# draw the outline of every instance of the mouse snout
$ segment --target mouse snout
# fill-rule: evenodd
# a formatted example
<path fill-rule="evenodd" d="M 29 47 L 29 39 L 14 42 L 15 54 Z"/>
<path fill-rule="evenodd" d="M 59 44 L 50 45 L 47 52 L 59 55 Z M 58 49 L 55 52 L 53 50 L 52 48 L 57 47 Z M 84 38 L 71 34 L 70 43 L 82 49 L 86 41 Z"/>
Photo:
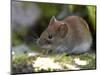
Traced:
<path fill-rule="evenodd" d="M 44 40 L 39 38 L 36 43 L 38 44 L 36 45 L 42 46 L 47 45 L 45 46 L 50 45 L 53 43 L 49 40 Z"/>
<path fill-rule="evenodd" d="M 45 44 L 45 41 L 39 38 L 36 43 L 37 43 L 37 45 L 41 46 Z"/>

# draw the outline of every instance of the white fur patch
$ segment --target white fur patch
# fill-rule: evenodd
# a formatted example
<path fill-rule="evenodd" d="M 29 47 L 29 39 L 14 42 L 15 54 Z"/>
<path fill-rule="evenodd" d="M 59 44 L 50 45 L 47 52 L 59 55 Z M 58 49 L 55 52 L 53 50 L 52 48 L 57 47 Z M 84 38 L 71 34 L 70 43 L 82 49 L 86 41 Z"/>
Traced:
<path fill-rule="evenodd" d="M 91 45 L 90 43 L 87 42 L 83 43 L 77 46 L 76 45 L 72 51 L 72 53 L 80 53 L 88 51 Z"/>

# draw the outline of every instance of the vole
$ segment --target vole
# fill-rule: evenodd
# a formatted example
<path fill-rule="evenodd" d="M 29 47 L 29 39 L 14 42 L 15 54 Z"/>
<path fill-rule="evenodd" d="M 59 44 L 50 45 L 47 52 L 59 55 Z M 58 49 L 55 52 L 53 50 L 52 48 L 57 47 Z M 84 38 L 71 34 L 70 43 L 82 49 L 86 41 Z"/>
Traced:
<path fill-rule="evenodd" d="M 58 21 L 55 17 L 56 16 L 53 16 L 50 21 L 50 22 L 48 26 L 43 32 L 40 36 L 40 37 L 37 41 L 37 43 L 40 47 L 48 50 L 52 50 L 55 54 L 60 54 L 64 53 L 71 54 L 77 54 L 84 53 L 90 50 L 90 49 L 92 42 L 92 38 L 91 33 L 89 27 L 87 23 L 82 17 L 78 16 L 69 16 L 63 20 L 62 21 Z"/>

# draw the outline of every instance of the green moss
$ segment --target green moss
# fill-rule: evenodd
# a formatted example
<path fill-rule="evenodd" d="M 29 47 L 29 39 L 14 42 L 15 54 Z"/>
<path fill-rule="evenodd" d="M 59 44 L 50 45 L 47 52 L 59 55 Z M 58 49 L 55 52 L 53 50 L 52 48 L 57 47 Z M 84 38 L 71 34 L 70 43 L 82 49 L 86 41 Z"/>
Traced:
<path fill-rule="evenodd" d="M 79 66 L 83 69 L 95 69 L 96 67 L 96 60 L 95 55 L 91 54 L 87 54 L 85 55 L 81 55 L 78 57 L 82 60 L 86 60 L 88 63 L 87 65 L 81 66 Z"/>
<path fill-rule="evenodd" d="M 66 64 L 73 65 L 81 69 L 95 69 L 96 67 L 96 65 L 95 54 L 86 54 L 76 55 L 72 55 L 66 56 L 66 54 L 65 54 L 58 56 L 59 55 L 55 56 L 57 55 L 48 56 L 49 58 L 54 59 L 54 62 L 58 62 L 65 70 L 69 70 L 70 69 L 66 67 Z M 21 55 L 23 56 L 19 56 L 13 59 L 13 64 L 18 64 L 16 65 L 20 67 L 20 64 L 23 68 L 24 67 L 23 64 L 26 65 L 29 63 L 32 64 L 34 60 L 35 61 L 37 58 L 38 57 L 48 57 L 46 56 L 42 56 L 42 55 L 35 57 L 28 57 L 25 55 Z M 35 68 L 33 66 L 33 71 L 36 72 L 48 72 L 57 71 L 59 70 L 48 68 L 47 70 Z M 74 58 L 79 58 L 81 60 L 87 61 L 88 63 L 89 64 L 83 65 L 77 65 L 74 60 Z"/>
<path fill-rule="evenodd" d="M 55 62 L 65 63 L 69 64 L 73 64 L 73 57 L 69 56 L 66 56 L 66 54 L 62 54 L 64 55 L 58 56 L 53 57 L 55 58 Z"/>
<path fill-rule="evenodd" d="M 29 60 L 27 56 L 25 55 L 19 55 L 21 56 L 16 56 L 13 60 L 13 64 L 20 64 L 26 62 L 28 60 Z"/>

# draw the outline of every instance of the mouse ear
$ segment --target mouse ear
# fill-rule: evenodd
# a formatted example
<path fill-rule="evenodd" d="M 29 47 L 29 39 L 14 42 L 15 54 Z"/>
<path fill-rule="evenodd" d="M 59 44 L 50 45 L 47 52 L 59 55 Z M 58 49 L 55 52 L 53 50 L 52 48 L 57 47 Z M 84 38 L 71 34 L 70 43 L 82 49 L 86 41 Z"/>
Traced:
<path fill-rule="evenodd" d="M 57 18 L 56 20 L 55 16 L 52 16 L 51 20 L 50 21 L 50 25 L 51 25 L 56 22 L 57 22 Z"/>
<path fill-rule="evenodd" d="M 65 37 L 68 32 L 68 28 L 67 24 L 64 23 L 60 25 L 59 30 L 59 34 L 61 37 Z"/>

